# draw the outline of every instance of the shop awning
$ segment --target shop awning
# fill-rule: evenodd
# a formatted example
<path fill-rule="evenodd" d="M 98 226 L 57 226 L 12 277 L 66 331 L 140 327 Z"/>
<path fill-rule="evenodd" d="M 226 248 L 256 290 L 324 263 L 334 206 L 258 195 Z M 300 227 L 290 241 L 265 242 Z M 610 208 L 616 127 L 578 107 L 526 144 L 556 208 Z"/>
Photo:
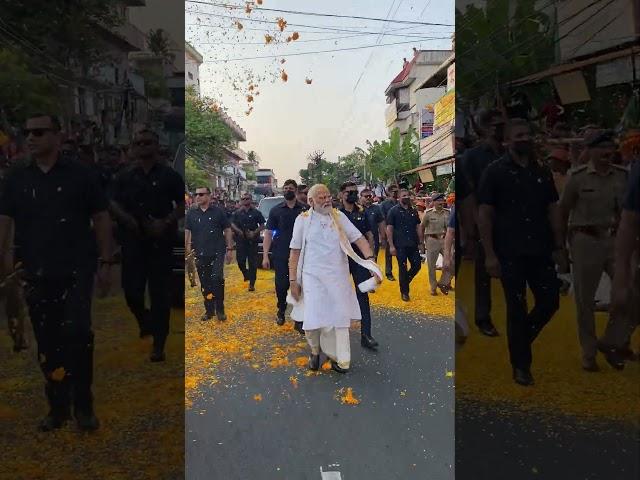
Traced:
<path fill-rule="evenodd" d="M 510 83 L 511 86 L 518 86 L 537 82 L 547 78 L 567 73 L 587 67 L 596 64 L 603 63 L 625 57 L 640 53 L 640 46 L 632 46 L 624 49 L 594 56 L 584 60 L 566 63 L 557 65 L 550 68 L 516 80 Z"/>
<path fill-rule="evenodd" d="M 421 165 L 415 168 L 401 173 L 403 175 L 415 173 L 440 166 L 449 164 L 454 163 L 455 159 L 455 155 L 452 155 L 431 163 Z"/>

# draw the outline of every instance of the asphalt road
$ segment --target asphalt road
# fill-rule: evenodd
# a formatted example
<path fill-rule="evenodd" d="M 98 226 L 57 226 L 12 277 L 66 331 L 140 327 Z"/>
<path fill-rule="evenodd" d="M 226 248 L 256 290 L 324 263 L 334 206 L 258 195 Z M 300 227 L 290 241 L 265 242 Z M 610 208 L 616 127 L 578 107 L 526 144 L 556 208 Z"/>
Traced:
<path fill-rule="evenodd" d="M 360 348 L 358 331 L 352 331 L 352 369 L 344 376 L 331 371 L 305 377 L 306 369 L 296 366 L 262 371 L 244 365 L 226 373 L 216 372 L 222 381 L 205 389 L 186 414 L 186 476 L 193 480 L 225 479 L 230 480 L 260 479 L 313 480 L 387 480 L 391 479 L 442 480 L 453 479 L 454 378 L 446 373 L 454 368 L 453 325 L 450 320 L 420 318 L 409 312 L 374 310 L 374 333 L 381 344 L 378 354 Z M 350 386 L 360 405 L 345 405 L 338 400 L 337 390 Z M 297 377 L 297 386 L 292 385 L 291 376 Z M 255 394 L 263 396 L 261 402 L 254 399 Z"/>
<path fill-rule="evenodd" d="M 640 476 L 640 438 L 637 426 L 619 423 L 602 421 L 578 420 L 574 417 L 537 412 L 523 412 L 507 405 L 489 405 L 474 401 L 458 400 L 456 406 L 456 480 L 520 480 L 537 479 L 588 480 L 637 480 Z"/>

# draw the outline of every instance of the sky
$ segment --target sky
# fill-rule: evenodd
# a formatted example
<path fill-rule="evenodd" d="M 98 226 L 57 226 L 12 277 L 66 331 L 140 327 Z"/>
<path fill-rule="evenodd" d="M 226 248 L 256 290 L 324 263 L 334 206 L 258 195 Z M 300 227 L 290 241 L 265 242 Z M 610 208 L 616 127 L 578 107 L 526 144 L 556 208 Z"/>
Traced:
<path fill-rule="evenodd" d="M 263 8 L 447 24 L 441 27 L 254 10 L 248 15 L 244 10 L 245 3 L 237 0 L 203 0 L 203 2 L 242 6 L 242 9 L 231 9 L 186 1 L 185 38 L 205 57 L 200 70 L 201 93 L 220 102 L 235 121 L 246 131 L 247 141 L 239 145 L 246 151 L 255 150 L 261 158 L 261 168 L 273 168 L 280 186 L 286 178 L 299 179 L 298 171 L 307 166 L 307 156 L 314 151 L 324 151 L 326 159 L 333 161 L 370 141 L 387 139 L 388 134 L 385 124 L 385 89 L 402 68 L 403 58 L 412 59 L 412 48 L 440 50 L 451 48 L 454 18 L 454 0 L 325 0 L 316 2 L 296 0 L 263 0 Z M 355 47 L 398 42 L 409 42 L 401 45 L 286 57 L 286 54 Z M 279 16 L 289 23 L 281 34 L 275 24 L 249 21 L 249 19 L 275 22 Z M 268 55 L 284 55 L 276 58 L 233 61 L 222 61 Z M 297 31 L 300 37 L 297 41 L 286 42 L 286 38 Z M 265 34 L 281 38 L 266 45 Z M 286 83 L 281 78 L 282 68 L 287 73 Z M 253 94 L 254 102 L 247 102 L 247 94 Z M 352 31 L 372 33 L 365 35 L 355 35 Z M 243 27 L 240 31 L 234 21 L 239 21 Z M 248 90 L 250 84 L 257 85 L 252 92 Z M 247 115 L 250 105 L 254 109 Z"/>

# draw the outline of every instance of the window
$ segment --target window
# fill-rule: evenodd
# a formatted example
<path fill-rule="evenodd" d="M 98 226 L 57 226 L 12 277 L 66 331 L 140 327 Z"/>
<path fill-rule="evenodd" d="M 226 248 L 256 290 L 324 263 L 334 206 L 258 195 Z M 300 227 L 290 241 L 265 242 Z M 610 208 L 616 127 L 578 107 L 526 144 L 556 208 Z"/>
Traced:
<path fill-rule="evenodd" d="M 192 73 L 190 72 L 188 72 L 188 78 L 191 80 L 195 79 L 194 78 Z"/>

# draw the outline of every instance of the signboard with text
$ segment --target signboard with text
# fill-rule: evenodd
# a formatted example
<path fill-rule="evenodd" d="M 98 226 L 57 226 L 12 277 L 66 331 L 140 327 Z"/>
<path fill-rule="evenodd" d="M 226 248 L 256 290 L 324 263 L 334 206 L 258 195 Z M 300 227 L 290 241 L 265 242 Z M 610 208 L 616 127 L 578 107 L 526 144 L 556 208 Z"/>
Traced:
<path fill-rule="evenodd" d="M 444 95 L 441 99 L 437 101 L 434 107 L 434 132 L 441 128 L 452 123 L 455 117 L 455 91 L 451 90 Z"/>
<path fill-rule="evenodd" d="M 434 125 L 434 106 L 430 104 L 425 106 L 422 110 L 421 115 L 421 139 L 426 138 L 433 135 Z"/>

